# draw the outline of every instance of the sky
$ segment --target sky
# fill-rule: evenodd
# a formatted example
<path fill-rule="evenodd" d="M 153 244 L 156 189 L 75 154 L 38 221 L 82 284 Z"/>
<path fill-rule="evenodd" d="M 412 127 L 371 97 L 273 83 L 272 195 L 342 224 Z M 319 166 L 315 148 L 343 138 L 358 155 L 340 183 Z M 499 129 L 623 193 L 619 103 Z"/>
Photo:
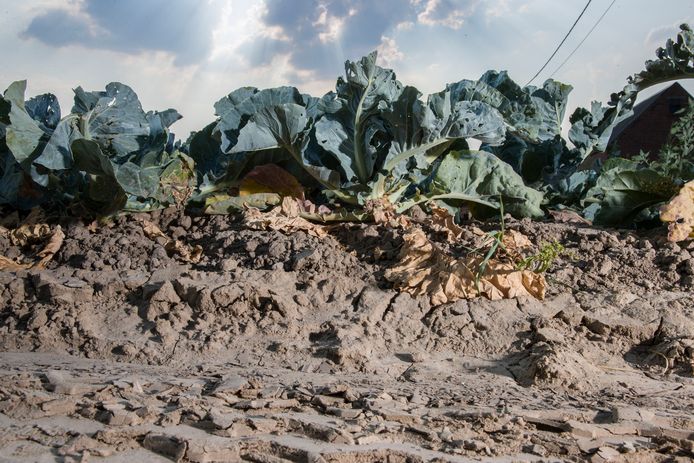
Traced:
<path fill-rule="evenodd" d="M 28 96 L 49 92 L 57 94 L 65 115 L 72 106 L 73 87 L 81 86 L 86 90 L 101 90 L 111 81 L 123 82 L 136 90 L 145 110 L 176 109 L 185 117 L 171 128 L 183 140 L 190 131 L 200 129 L 215 119 L 213 103 L 240 86 L 271 87 L 290 84 L 317 97 L 334 88 L 336 78 L 344 73 L 344 63 L 378 49 L 380 66 L 393 68 L 402 83 L 415 86 L 425 95 L 442 90 L 447 83 L 478 78 L 488 69 L 505 70 L 520 84 L 524 86 L 546 61 L 586 4 L 586 0 L 335 0 L 22 0 L 1 0 L 0 5 L 0 40 L 3 46 L 0 86 L 3 90 L 14 80 L 28 79 Z M 676 35 L 680 22 L 694 23 L 694 0 L 617 0 L 591 35 L 559 71 L 555 71 L 588 32 L 613 0 L 593 0 L 568 40 L 532 85 L 540 85 L 548 77 L 573 85 L 566 118 L 576 106 L 588 106 L 592 100 L 605 101 L 624 86 L 626 77 L 641 70 L 645 60 L 654 58 L 654 50 Z M 694 95 L 694 80 L 681 82 Z"/>

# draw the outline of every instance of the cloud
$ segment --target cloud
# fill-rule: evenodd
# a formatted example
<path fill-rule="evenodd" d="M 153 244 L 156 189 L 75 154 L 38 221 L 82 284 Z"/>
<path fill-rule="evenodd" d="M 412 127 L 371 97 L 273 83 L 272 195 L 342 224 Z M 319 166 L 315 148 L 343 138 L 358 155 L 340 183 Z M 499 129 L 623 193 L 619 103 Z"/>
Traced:
<path fill-rule="evenodd" d="M 265 0 L 265 10 L 260 19 L 261 30 L 274 30 L 274 38 L 260 32 L 242 52 L 248 54 L 250 63 L 268 63 L 278 56 L 288 56 L 288 65 L 296 71 L 309 71 L 314 79 L 323 79 L 329 76 L 334 77 L 336 70 L 342 68 L 344 61 L 358 58 L 378 48 L 384 60 L 380 64 L 388 65 L 385 60 L 391 63 L 402 59 L 403 55 L 396 43 L 397 35 L 418 27 L 429 29 L 457 30 L 462 28 L 467 18 L 474 14 L 481 0 L 380 0 L 376 2 L 365 0 L 306 0 L 299 2 L 287 0 Z"/>
<path fill-rule="evenodd" d="M 413 4 L 420 7 L 423 6 L 417 16 L 418 22 L 428 26 L 444 26 L 456 30 L 462 27 L 466 19 L 475 9 L 477 2 L 468 2 L 463 9 L 461 2 L 455 2 L 451 0 L 414 0 Z"/>
<path fill-rule="evenodd" d="M 487 19 L 499 18 L 528 12 L 531 1 L 523 0 L 487 0 L 488 5 L 485 12 Z"/>
<path fill-rule="evenodd" d="M 77 43 L 83 41 L 88 43 L 86 39 L 90 40 L 94 39 L 95 33 L 89 19 L 66 10 L 58 9 L 54 9 L 46 12 L 36 17 L 32 20 L 24 34 L 27 37 L 35 38 L 46 44 L 59 47 Z"/>
<path fill-rule="evenodd" d="M 398 47 L 396 41 L 392 38 L 383 35 L 381 43 L 377 48 L 379 60 L 382 66 L 392 67 L 394 64 L 403 60 L 405 56 L 403 52 Z"/>
<path fill-rule="evenodd" d="M 176 65 L 194 64 L 205 60 L 210 52 L 212 44 L 212 32 L 218 19 L 218 11 L 221 7 L 219 0 L 178 0 L 174 2 L 166 0 L 120 0 L 116 1 L 82 0 L 76 10 L 59 8 L 47 9 L 33 17 L 23 34 L 23 38 L 34 38 L 47 45 L 59 47 L 77 45 L 89 48 L 111 50 L 131 54 L 137 54 L 147 51 L 163 51 L 174 55 Z"/>
<path fill-rule="evenodd" d="M 266 0 L 262 23 L 265 28 L 281 31 L 274 40 L 267 37 L 258 37 L 250 46 L 251 62 L 270 62 L 275 56 L 285 55 L 289 56 L 288 64 L 298 73 L 305 76 L 308 71 L 314 79 L 334 78 L 337 70 L 342 68 L 345 60 L 354 59 L 380 47 L 384 50 L 395 50 L 393 43 L 383 40 L 399 24 L 416 21 L 415 12 L 409 0 L 381 0 L 377 2 L 370 2 L 366 0 L 310 0 L 299 2 L 284 0 Z"/>

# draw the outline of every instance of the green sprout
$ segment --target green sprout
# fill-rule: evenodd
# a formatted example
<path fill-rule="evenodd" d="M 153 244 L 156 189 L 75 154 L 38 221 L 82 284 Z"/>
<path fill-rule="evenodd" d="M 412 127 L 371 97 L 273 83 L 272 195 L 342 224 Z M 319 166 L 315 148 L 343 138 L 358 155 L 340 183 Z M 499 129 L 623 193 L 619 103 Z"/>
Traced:
<path fill-rule="evenodd" d="M 537 253 L 523 259 L 517 263 L 517 270 L 530 270 L 537 273 L 544 273 L 549 269 L 560 256 L 569 254 L 564 245 L 555 240 L 551 242 L 545 242 L 541 244 L 540 249 Z"/>

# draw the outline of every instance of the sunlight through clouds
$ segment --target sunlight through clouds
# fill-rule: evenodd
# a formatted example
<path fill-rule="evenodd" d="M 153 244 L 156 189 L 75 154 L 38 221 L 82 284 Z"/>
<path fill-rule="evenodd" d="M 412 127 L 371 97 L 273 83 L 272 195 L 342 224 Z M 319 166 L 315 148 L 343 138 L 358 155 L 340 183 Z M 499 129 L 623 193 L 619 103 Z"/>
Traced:
<path fill-rule="evenodd" d="M 412 4 L 416 6 L 423 6 L 422 11 L 418 13 L 417 18 L 419 22 L 428 26 L 436 26 L 440 25 L 454 29 L 459 29 L 463 26 L 466 17 L 472 13 L 476 7 L 477 2 L 473 1 L 468 2 L 464 9 L 460 8 L 453 2 L 449 0 L 413 0 Z"/>
<path fill-rule="evenodd" d="M 286 0 L 162 0 L 105 2 L 98 0 L 28 0 L 24 2 L 7 2 L 0 18 L 0 33 L 4 46 L 4 64 L 0 71 L 1 86 L 27 77 L 31 93 L 54 91 L 64 106 L 71 105 L 72 89 L 78 85 L 95 90 L 114 80 L 132 85 L 148 108 L 177 108 L 185 117 L 173 127 L 181 137 L 213 120 L 213 102 L 238 87 L 248 85 L 260 87 L 295 85 L 302 91 L 320 95 L 334 88 L 335 78 L 344 72 L 344 60 L 354 60 L 377 49 L 380 64 L 394 69 L 401 80 L 414 83 L 424 94 L 439 91 L 448 83 L 465 78 L 477 79 L 487 69 L 508 70 L 512 78 L 521 81 L 530 77 L 564 34 L 585 2 L 574 0 L 559 3 L 545 0 L 304 0 L 299 2 Z M 627 75 L 636 72 L 680 22 L 694 17 L 694 4 L 685 0 L 672 0 L 665 9 L 645 0 L 618 2 L 602 24 L 555 78 L 574 85 L 569 111 L 577 105 L 588 105 L 591 98 L 606 100 L 611 92 L 621 88 Z M 594 0 L 585 17 L 556 59 L 563 59 L 611 0 Z M 540 82 L 550 75 L 540 75 Z"/>

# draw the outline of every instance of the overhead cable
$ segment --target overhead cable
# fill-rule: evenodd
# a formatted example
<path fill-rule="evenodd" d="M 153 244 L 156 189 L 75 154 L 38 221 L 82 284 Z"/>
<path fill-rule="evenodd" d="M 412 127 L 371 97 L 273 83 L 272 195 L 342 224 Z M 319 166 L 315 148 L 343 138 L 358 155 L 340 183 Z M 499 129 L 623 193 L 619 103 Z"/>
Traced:
<path fill-rule="evenodd" d="M 592 0 L 589 0 L 567 33 L 551 55 L 545 63 L 529 81 L 524 85 L 526 86 L 530 84 L 546 67 L 556 54 L 568 38 L 573 30 L 584 14 L 590 4 L 591 4 Z"/>
<path fill-rule="evenodd" d="M 550 77 L 555 75 L 571 58 L 576 52 L 583 44 L 596 28 L 612 7 L 616 2 L 616 0 L 612 0 L 612 1 L 586 35 L 574 49 L 566 58 L 550 75 Z"/>

